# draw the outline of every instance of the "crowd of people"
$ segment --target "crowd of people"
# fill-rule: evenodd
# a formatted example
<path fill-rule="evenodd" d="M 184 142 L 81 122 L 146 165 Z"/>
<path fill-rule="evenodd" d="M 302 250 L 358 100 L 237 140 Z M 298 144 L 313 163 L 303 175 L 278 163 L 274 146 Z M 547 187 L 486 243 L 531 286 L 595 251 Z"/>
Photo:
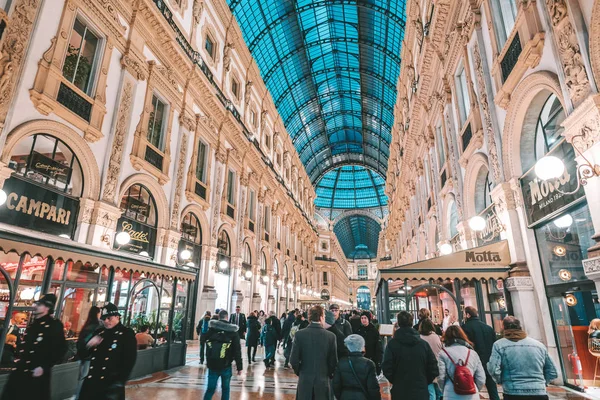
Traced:
<path fill-rule="evenodd" d="M 414 315 L 405 311 L 398 313 L 392 337 L 384 348 L 378 322 L 369 311 L 341 311 L 337 304 L 331 304 L 327 310 L 320 306 L 312 306 L 308 311 L 291 310 L 279 316 L 255 310 L 246 316 L 238 306 L 232 314 L 225 310 L 207 311 L 196 327 L 200 340 L 200 363 L 208 366 L 208 382 L 204 400 L 212 399 L 220 379 L 223 400 L 228 400 L 234 364 L 238 376 L 243 372 L 242 339 L 246 345 L 248 364 L 255 363 L 258 348 L 263 347 L 262 361 L 267 369 L 276 368 L 275 356 L 280 348 L 284 360 L 282 368 L 291 368 L 298 377 L 297 399 L 377 400 L 381 398 L 379 380 L 382 374 L 390 382 L 392 399 L 428 400 L 479 399 L 479 392 L 485 385 L 490 399 L 499 400 L 497 385 L 502 385 L 504 400 L 547 399 L 546 386 L 557 377 L 556 369 L 543 344 L 527 336 L 518 319 L 510 315 L 503 320 L 502 338 L 497 340 L 495 331 L 479 318 L 478 311 L 473 307 L 465 307 L 465 319 L 461 325 L 449 317 L 449 323 L 440 325 L 433 323 L 428 309 L 418 310 L 416 325 Z M 77 338 L 77 358 L 80 362 L 78 399 L 124 399 L 126 383 L 135 363 L 137 350 L 152 346 L 156 339 L 148 333 L 148 326 L 142 326 L 137 334 L 121 323 L 121 315 L 115 305 L 108 303 L 102 308 L 91 307 L 86 321 Z M 7 332 L 9 351 L 3 352 L 13 366 L 1 399 L 7 399 L 26 394 L 26 398 L 50 399 L 50 370 L 65 355 L 67 339 L 76 335 L 71 329 L 52 317 L 57 298 L 48 293 L 35 303 L 32 321 L 22 337 L 16 328 L 26 316 L 14 314 Z M 600 329 L 589 330 L 591 338 Z"/>
<path fill-rule="evenodd" d="M 465 307 L 465 319 L 461 325 L 448 313 L 444 324 L 435 324 L 430 317 L 430 310 L 419 309 L 416 325 L 413 314 L 403 311 L 398 314 L 393 334 L 384 351 L 377 320 L 367 311 L 341 312 L 338 305 L 332 304 L 327 311 L 322 306 L 314 306 L 307 311 L 293 310 L 278 317 L 273 313 L 266 315 L 261 311 L 253 311 L 247 318 L 238 308 L 232 316 L 222 309 L 212 316 L 208 311 L 197 327 L 201 343 L 201 364 L 206 360 L 209 373 L 208 387 L 204 399 L 211 399 L 221 377 L 222 399 L 229 399 L 232 365 L 235 361 L 238 375 L 242 373 L 241 340 L 245 340 L 250 364 L 256 363 L 256 353 L 259 346 L 264 348 L 263 362 L 267 368 L 275 368 L 275 355 L 278 348 L 283 348 L 284 362 L 282 368 L 291 368 L 299 378 L 296 399 L 376 400 L 381 398 L 379 380 L 382 373 L 390 383 L 392 400 L 430 400 L 479 399 L 479 392 L 485 385 L 490 399 L 499 400 L 498 385 L 503 387 L 503 398 L 507 400 L 547 400 L 546 386 L 557 377 L 556 369 L 545 348 L 540 342 L 528 337 L 516 317 L 508 316 L 503 321 L 503 339 L 496 340 L 494 329 L 479 319 L 478 311 L 473 307 Z"/>

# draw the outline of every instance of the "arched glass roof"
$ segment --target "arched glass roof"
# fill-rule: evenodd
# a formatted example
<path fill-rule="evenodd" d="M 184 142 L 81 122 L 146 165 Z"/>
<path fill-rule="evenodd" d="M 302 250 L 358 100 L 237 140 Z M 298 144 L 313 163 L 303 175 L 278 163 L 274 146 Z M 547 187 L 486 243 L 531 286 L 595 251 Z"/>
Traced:
<path fill-rule="evenodd" d="M 406 18 L 406 0 L 226 0 L 240 27 L 246 43 L 260 70 L 261 74 L 309 177 L 317 192 L 316 207 L 326 209 L 330 217 L 345 209 L 364 208 L 376 209 L 376 214 L 387 215 L 387 200 L 384 191 L 397 91 L 396 84 L 400 71 L 400 56 Z M 351 249 L 344 249 L 347 256 L 356 250 L 377 252 L 378 231 L 371 229 L 359 235 Z M 343 218 L 336 226 L 345 226 L 348 222 Z M 370 218 L 354 216 L 361 221 Z M 345 240 L 338 235 L 341 244 Z"/>
<path fill-rule="evenodd" d="M 373 171 L 360 166 L 343 166 L 326 173 L 316 186 L 316 195 L 315 206 L 321 208 L 351 209 L 362 208 L 383 207 L 387 205 L 387 197 L 384 193 L 385 187 L 385 181 L 380 175 Z"/>
<path fill-rule="evenodd" d="M 373 219 L 363 215 L 351 215 L 341 219 L 334 227 L 334 231 L 343 250 L 347 258 L 351 259 L 366 258 L 375 258 L 377 254 L 378 240 L 381 227 L 379 223 Z"/>
<path fill-rule="evenodd" d="M 313 184 L 334 167 L 351 164 L 367 166 L 382 176 L 386 175 L 394 116 L 393 111 L 396 100 L 396 84 L 400 69 L 400 52 L 405 26 L 405 0 L 228 0 L 229 6 L 238 21 L 246 42 L 258 65 L 261 73 L 310 178 Z"/>

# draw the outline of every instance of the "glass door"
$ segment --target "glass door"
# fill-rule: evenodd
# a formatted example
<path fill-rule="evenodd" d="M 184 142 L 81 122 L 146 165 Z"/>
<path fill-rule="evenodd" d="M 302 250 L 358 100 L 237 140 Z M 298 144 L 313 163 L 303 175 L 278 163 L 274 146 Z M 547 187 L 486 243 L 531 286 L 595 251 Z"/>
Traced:
<path fill-rule="evenodd" d="M 591 321 L 600 315 L 599 310 L 598 296 L 596 290 L 583 290 L 563 293 L 562 295 L 550 297 L 551 310 L 555 328 L 558 350 L 566 385 L 582 390 L 585 386 L 592 390 L 594 384 L 600 386 L 600 378 L 594 381 L 597 359 L 588 349 L 588 330 Z"/>

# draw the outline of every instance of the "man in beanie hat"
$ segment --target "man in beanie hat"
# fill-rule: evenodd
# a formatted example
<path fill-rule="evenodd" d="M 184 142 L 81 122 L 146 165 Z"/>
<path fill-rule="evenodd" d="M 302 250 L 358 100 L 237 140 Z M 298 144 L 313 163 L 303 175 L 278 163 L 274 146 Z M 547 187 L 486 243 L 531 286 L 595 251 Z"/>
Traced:
<path fill-rule="evenodd" d="M 338 361 L 342 358 L 347 357 L 349 353 L 345 345 L 344 341 L 345 337 L 343 333 L 339 330 L 337 325 L 334 313 L 331 311 L 325 311 L 325 320 L 323 326 L 326 330 L 335 334 L 337 342 L 337 351 Z"/>
<path fill-rule="evenodd" d="M 107 303 L 102 309 L 100 318 L 103 322 L 104 327 L 98 329 L 87 344 L 87 351 L 90 357 L 90 368 L 79 395 L 79 399 L 91 400 L 112 399 L 125 400 L 125 384 L 134 366 L 137 354 L 137 342 L 133 330 L 121 324 L 118 308 L 113 303 Z"/>
<path fill-rule="evenodd" d="M 368 310 L 361 313 L 360 319 L 361 323 L 357 333 L 365 339 L 365 357 L 371 360 L 375 363 L 377 375 L 381 374 L 381 364 L 383 352 L 379 333 L 371 321 L 372 316 Z"/>
<path fill-rule="evenodd" d="M 349 322 L 344 319 L 341 315 L 340 310 L 338 304 L 331 304 L 329 309 L 334 315 L 335 320 L 335 324 L 339 331 L 343 334 L 344 338 L 345 338 L 353 333 L 352 328 Z"/>
<path fill-rule="evenodd" d="M 57 299 L 54 294 L 47 294 L 34 303 L 34 320 L 27 328 L 23 341 L 19 344 L 15 356 L 18 360 L 14 366 L 4 390 L 2 400 L 27 399 L 50 399 L 50 386 L 52 366 L 61 360 L 66 351 L 66 343 L 62 323 L 52 317 Z"/>

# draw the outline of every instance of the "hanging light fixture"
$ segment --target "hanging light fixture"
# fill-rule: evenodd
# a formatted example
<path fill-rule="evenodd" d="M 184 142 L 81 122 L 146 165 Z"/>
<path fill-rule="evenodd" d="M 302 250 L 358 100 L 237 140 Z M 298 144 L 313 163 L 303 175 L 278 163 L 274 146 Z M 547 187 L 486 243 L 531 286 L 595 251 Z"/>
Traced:
<path fill-rule="evenodd" d="M 443 255 L 448 255 L 452 253 L 453 251 L 452 245 L 449 243 L 444 243 L 439 246 L 440 253 Z"/>
<path fill-rule="evenodd" d="M 2 189 L 0 189 L 0 206 L 4 205 L 7 199 L 7 195 L 5 191 Z"/>
<path fill-rule="evenodd" d="M 130 234 L 127 232 L 122 231 L 122 232 L 117 233 L 115 239 L 118 245 L 122 246 L 130 242 L 131 238 Z"/>
<path fill-rule="evenodd" d="M 249 279 L 252 278 L 253 274 L 251 270 L 247 270 L 244 275 L 245 277 L 245 278 Z"/>
<path fill-rule="evenodd" d="M 225 260 L 221 260 L 219 263 L 219 268 L 222 270 L 224 270 L 228 268 L 228 262 Z"/>
<path fill-rule="evenodd" d="M 191 251 L 187 249 L 183 249 L 179 254 L 179 255 L 182 260 L 186 260 L 190 259 L 192 255 Z"/>
<path fill-rule="evenodd" d="M 469 226 L 472 230 L 477 232 L 482 231 L 485 229 L 486 225 L 486 221 L 483 217 L 478 215 L 479 216 L 475 216 L 470 219 L 469 220 Z"/>
<path fill-rule="evenodd" d="M 556 179 L 560 177 L 564 174 L 565 169 L 565 165 L 563 161 L 559 158 L 555 156 L 545 156 L 537 161 L 534 168 L 536 176 L 540 179 L 545 181 L 552 179 Z"/>

